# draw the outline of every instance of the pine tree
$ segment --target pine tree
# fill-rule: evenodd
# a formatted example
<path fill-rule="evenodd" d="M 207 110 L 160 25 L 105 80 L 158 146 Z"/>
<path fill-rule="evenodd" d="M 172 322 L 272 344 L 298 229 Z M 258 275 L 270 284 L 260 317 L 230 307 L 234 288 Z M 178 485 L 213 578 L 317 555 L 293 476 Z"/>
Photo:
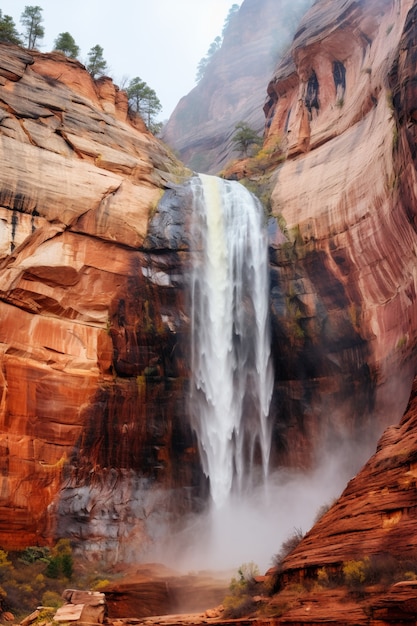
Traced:
<path fill-rule="evenodd" d="M 258 145 L 258 146 L 262 144 L 262 138 L 245 122 L 240 122 L 235 125 L 236 131 L 232 138 L 232 141 L 235 145 L 237 149 L 241 152 L 243 156 L 247 157 L 249 148 L 254 145 Z"/>
<path fill-rule="evenodd" d="M 21 16 L 20 20 L 25 29 L 24 38 L 28 49 L 34 49 L 38 40 L 42 39 L 44 36 L 44 28 L 42 25 L 43 18 L 42 17 L 42 8 L 39 6 L 26 6 Z"/>
<path fill-rule="evenodd" d="M 107 63 L 104 59 L 103 54 L 103 48 L 97 44 L 91 48 L 88 54 L 88 58 L 87 69 L 93 78 L 104 75 L 107 70 Z"/>
<path fill-rule="evenodd" d="M 136 77 L 130 81 L 127 90 L 128 99 L 131 109 L 140 114 L 149 130 L 156 133 L 161 126 L 155 123 L 155 116 L 161 111 L 162 107 L 161 103 L 157 96 L 155 91 L 147 85 L 147 83 L 138 77 Z"/>
<path fill-rule="evenodd" d="M 22 41 L 18 33 L 14 22 L 11 16 L 7 15 L 2 16 L 2 12 L 0 9 L 0 42 L 13 43 L 13 44 L 22 45 Z"/>
<path fill-rule="evenodd" d="M 54 50 L 61 51 L 67 56 L 71 58 L 77 58 L 80 50 L 78 45 L 76 45 L 75 40 L 69 32 L 60 33 L 54 43 Z"/>

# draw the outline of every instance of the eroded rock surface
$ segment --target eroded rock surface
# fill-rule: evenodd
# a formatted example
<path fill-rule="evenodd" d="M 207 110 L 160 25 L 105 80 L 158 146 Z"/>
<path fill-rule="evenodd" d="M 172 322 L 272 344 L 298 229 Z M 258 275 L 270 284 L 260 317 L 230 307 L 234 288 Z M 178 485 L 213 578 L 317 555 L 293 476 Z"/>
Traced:
<path fill-rule="evenodd" d="M 277 391 L 275 398 L 284 419 L 275 433 L 284 455 L 308 464 L 300 438 L 298 448 L 291 447 L 292 433 L 303 423 L 302 437 L 307 441 L 323 436 L 324 450 L 337 450 L 349 436 L 357 437 L 358 449 L 368 432 L 399 419 L 406 405 L 415 368 L 414 357 L 416 342 L 416 244 L 415 150 L 413 112 L 415 2 L 317 2 L 304 17 L 289 53 L 282 61 L 268 87 L 266 147 L 279 145 L 284 159 L 272 176 L 272 212 L 288 242 L 271 242 L 273 333 Z"/>
<path fill-rule="evenodd" d="M 414 382 L 411 399 L 405 414 L 399 425 L 389 427 L 379 440 L 376 452 L 357 475 L 351 480 L 338 500 L 305 537 L 296 549 L 285 560 L 286 576 L 292 576 L 297 571 L 305 572 L 319 566 L 340 566 L 348 560 L 379 556 L 388 562 L 391 556 L 404 562 L 413 561 L 417 548 L 417 541 L 414 530 L 417 512 L 415 498 L 416 487 L 417 427 L 417 382 Z"/>
<path fill-rule="evenodd" d="M 146 129 L 140 120 L 128 117 L 126 98 L 107 78 L 94 82 L 80 64 L 56 54 L 43 55 L 4 45 L 0 47 L 0 256 L 0 376 L 1 386 L 0 439 L 2 474 L 0 501 L 0 543 L 5 549 L 45 543 L 63 535 L 81 541 L 86 553 L 115 560 L 141 559 L 168 521 L 202 508 L 208 494 L 186 408 L 189 373 L 187 350 L 189 326 L 185 286 L 188 267 L 188 173 Z M 281 142 L 285 159 L 272 175 L 271 301 L 275 387 L 271 414 L 273 434 L 272 465 L 309 469 L 329 450 L 337 456 L 351 440 L 359 457 L 347 459 L 355 469 L 388 422 L 396 424 L 406 403 L 415 369 L 416 322 L 415 133 L 415 2 L 408 1 L 316 2 L 268 88 L 266 147 Z"/>
<path fill-rule="evenodd" d="M 110 558 L 127 557 L 116 552 L 119 545 L 136 528 L 136 538 L 142 549 L 150 539 L 147 524 L 156 508 L 161 521 L 174 507 L 160 494 L 164 486 L 175 494 L 176 508 L 189 510 L 194 505 L 188 491 L 200 481 L 193 437 L 183 417 L 186 366 L 174 339 L 183 333 L 186 319 L 182 291 L 183 261 L 177 253 L 160 257 L 146 248 L 149 220 L 166 188 L 184 179 L 184 169 L 146 129 L 141 119 L 128 117 L 126 94 L 105 77 L 95 82 L 80 64 L 59 54 L 30 53 L 4 44 L 0 48 L 0 211 L 1 229 L 0 312 L 1 412 L 0 441 L 2 473 L 0 508 L 0 543 L 4 548 L 43 544 L 58 536 L 84 537 L 86 553 L 112 554 Z M 187 495 L 180 494 L 186 484 Z"/>

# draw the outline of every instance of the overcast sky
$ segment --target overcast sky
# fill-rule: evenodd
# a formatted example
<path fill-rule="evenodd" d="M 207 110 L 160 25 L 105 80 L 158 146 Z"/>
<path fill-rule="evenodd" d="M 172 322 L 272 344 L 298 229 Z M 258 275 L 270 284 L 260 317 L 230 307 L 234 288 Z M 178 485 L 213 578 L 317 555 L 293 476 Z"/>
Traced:
<path fill-rule="evenodd" d="M 198 63 L 206 54 L 211 42 L 221 33 L 224 21 L 232 4 L 243 4 L 241 0 L 121 0 L 34 0 L 0 0 L 0 9 L 4 15 L 9 15 L 14 19 L 18 32 L 23 32 L 20 17 L 26 6 L 41 6 L 44 20 L 45 36 L 38 48 L 44 52 L 52 50 L 56 37 L 63 32 L 69 32 L 81 50 L 80 61 L 86 62 L 89 50 L 96 44 L 102 46 L 109 69 L 108 73 L 118 85 L 125 78 L 131 79 L 138 76 L 154 89 L 163 106 L 160 118 L 167 119 L 182 96 L 186 95 L 195 85 L 195 76 Z"/>

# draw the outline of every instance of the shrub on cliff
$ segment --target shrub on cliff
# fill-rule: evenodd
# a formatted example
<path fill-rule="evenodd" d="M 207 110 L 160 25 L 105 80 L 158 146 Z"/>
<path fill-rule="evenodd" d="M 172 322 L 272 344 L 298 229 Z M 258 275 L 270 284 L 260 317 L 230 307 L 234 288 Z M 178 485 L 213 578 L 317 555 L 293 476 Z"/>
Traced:
<path fill-rule="evenodd" d="M 52 550 L 47 567 L 45 571 L 46 576 L 50 578 L 58 578 L 63 577 L 68 579 L 68 580 L 72 578 L 73 570 L 73 563 L 72 550 L 68 539 L 60 539 Z"/>
<path fill-rule="evenodd" d="M 274 557 L 274 563 L 275 567 L 280 567 L 282 562 L 285 558 L 288 555 L 296 548 L 303 538 L 304 534 L 301 528 L 294 528 L 293 532 L 287 539 L 282 542 L 280 550 Z"/>
<path fill-rule="evenodd" d="M 344 580 L 347 586 L 353 589 L 357 589 L 363 586 L 366 580 L 367 559 L 362 560 L 352 560 L 346 561 L 343 565 L 343 572 Z"/>
<path fill-rule="evenodd" d="M 287 539 L 282 542 L 279 552 L 274 555 L 273 560 L 274 573 L 272 574 L 269 586 L 269 594 L 273 595 L 281 589 L 281 580 L 282 564 L 286 556 L 295 549 L 303 538 L 304 534 L 301 528 L 294 528 L 293 532 Z"/>

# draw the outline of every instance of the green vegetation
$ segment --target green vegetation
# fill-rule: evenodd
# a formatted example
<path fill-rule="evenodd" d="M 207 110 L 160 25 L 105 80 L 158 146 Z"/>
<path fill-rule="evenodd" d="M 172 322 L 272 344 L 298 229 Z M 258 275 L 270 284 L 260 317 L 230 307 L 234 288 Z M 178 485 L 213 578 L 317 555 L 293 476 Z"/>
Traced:
<path fill-rule="evenodd" d="M 262 143 L 262 139 L 245 121 L 239 121 L 235 126 L 235 132 L 232 138 L 232 141 L 238 151 L 245 157 L 247 157 L 249 150 L 255 146 L 260 146 Z"/>
<path fill-rule="evenodd" d="M 367 586 L 379 585 L 386 588 L 395 583 L 404 580 L 417 580 L 417 560 L 412 558 L 408 560 L 400 560 L 387 553 L 382 553 L 355 559 L 350 559 L 337 566 L 324 566 L 317 569 L 314 577 L 309 576 L 309 585 L 317 584 L 321 587 L 328 587 L 333 588 L 345 586 L 350 593 L 363 595 Z"/>
<path fill-rule="evenodd" d="M 18 45 L 22 45 L 22 41 L 20 36 L 16 29 L 15 24 L 11 16 L 7 15 L 3 15 L 0 9 L 0 42 L 5 43 L 12 43 Z"/>
<path fill-rule="evenodd" d="M 225 611 L 225 616 L 229 618 L 236 619 L 248 615 L 253 612 L 256 606 L 253 597 L 256 584 L 255 577 L 259 575 L 258 567 L 252 562 L 241 565 L 238 571 L 238 577 L 233 577 L 229 586 L 229 594 L 224 598 L 223 603 Z"/>
<path fill-rule="evenodd" d="M 204 76 L 210 63 L 211 63 L 212 59 L 217 51 L 221 48 L 222 40 L 221 36 L 217 36 L 211 44 L 207 52 L 206 56 L 201 59 L 197 67 L 196 82 L 199 82 Z"/>
<path fill-rule="evenodd" d="M 16 617 L 20 617 L 33 611 L 36 606 L 42 604 L 52 607 L 57 607 L 62 604 L 61 593 L 72 579 L 73 569 L 73 560 L 71 547 L 69 541 L 62 539 L 51 549 L 46 547 L 31 546 L 20 552 L 9 553 L 0 549 L 0 609 L 12 612 Z"/>
<path fill-rule="evenodd" d="M 234 16 L 238 13 L 239 9 L 239 5 L 235 3 L 230 7 L 228 14 L 225 19 L 222 30 L 222 37 L 224 37 L 228 29 L 233 20 Z"/>
<path fill-rule="evenodd" d="M 104 58 L 103 53 L 104 53 L 103 48 L 97 44 L 91 48 L 88 54 L 88 61 L 86 67 L 89 72 L 93 78 L 104 75 L 107 70 L 107 63 Z"/>
<path fill-rule="evenodd" d="M 138 76 L 130 81 L 126 91 L 128 96 L 129 105 L 132 110 L 141 115 L 148 129 L 155 134 L 160 130 L 162 124 L 157 124 L 155 120 L 156 115 L 161 111 L 162 107 L 161 103 L 157 96 L 155 91 L 151 88 L 142 80 Z"/>
<path fill-rule="evenodd" d="M 60 51 L 64 53 L 68 57 L 73 58 L 77 58 L 79 54 L 80 50 L 78 45 L 76 45 L 75 40 L 69 32 L 66 32 L 59 34 L 57 38 L 54 43 L 54 50 Z"/>
<path fill-rule="evenodd" d="M 366 578 L 366 570 L 367 560 L 349 560 L 343 564 L 343 568 L 342 568 L 344 580 L 347 586 L 353 588 L 360 586 L 365 582 Z"/>
<path fill-rule="evenodd" d="M 38 606 L 49 607 L 43 611 L 37 622 L 44 620 L 51 622 L 55 611 L 63 603 L 62 593 L 67 587 L 89 590 L 101 590 L 109 583 L 111 577 L 108 572 L 98 570 L 96 562 L 90 566 L 86 563 L 77 562 L 74 557 L 69 539 L 61 539 L 52 547 L 30 546 L 21 551 L 9 552 L 0 549 L 0 612 L 9 611 L 14 615 L 16 623 L 29 614 Z"/>
<path fill-rule="evenodd" d="M 210 45 L 205 57 L 200 60 L 197 67 L 196 78 L 197 84 L 205 76 L 206 72 L 212 61 L 215 55 L 220 49 L 222 45 L 224 36 L 233 20 L 233 18 L 239 10 L 239 5 L 233 4 L 230 9 L 224 23 L 221 36 L 216 36 L 212 43 Z"/>
<path fill-rule="evenodd" d="M 29 49 L 35 49 L 39 42 L 44 36 L 42 8 L 37 6 L 26 6 L 19 19 L 24 27 L 23 40 L 18 32 L 12 17 L 4 14 L 0 11 L 0 42 L 20 45 L 24 44 Z M 155 134 L 160 131 L 162 124 L 157 122 L 155 118 L 162 109 L 162 105 L 155 92 L 141 78 L 137 77 L 131 80 L 126 90 L 131 110 L 141 115 L 148 129 Z M 104 57 L 104 49 L 97 43 L 89 50 L 85 64 L 87 70 L 94 79 L 104 75 L 108 72 L 108 64 Z M 55 40 L 53 50 L 61 52 L 69 58 L 79 59 L 80 49 L 72 35 L 67 31 L 59 34 Z M 125 77 L 122 82 L 128 81 Z"/>
<path fill-rule="evenodd" d="M 20 20 L 25 29 L 24 36 L 24 40 L 28 49 L 35 49 L 39 40 L 43 39 L 44 35 L 44 28 L 42 25 L 43 20 L 42 13 L 43 9 L 39 6 L 26 6 L 21 16 Z"/>
<path fill-rule="evenodd" d="M 45 575 L 50 578 L 58 578 L 63 577 L 69 580 L 72 578 L 73 570 L 73 562 L 71 546 L 68 539 L 61 539 L 52 550 L 49 558 L 47 567 L 45 571 Z"/>

